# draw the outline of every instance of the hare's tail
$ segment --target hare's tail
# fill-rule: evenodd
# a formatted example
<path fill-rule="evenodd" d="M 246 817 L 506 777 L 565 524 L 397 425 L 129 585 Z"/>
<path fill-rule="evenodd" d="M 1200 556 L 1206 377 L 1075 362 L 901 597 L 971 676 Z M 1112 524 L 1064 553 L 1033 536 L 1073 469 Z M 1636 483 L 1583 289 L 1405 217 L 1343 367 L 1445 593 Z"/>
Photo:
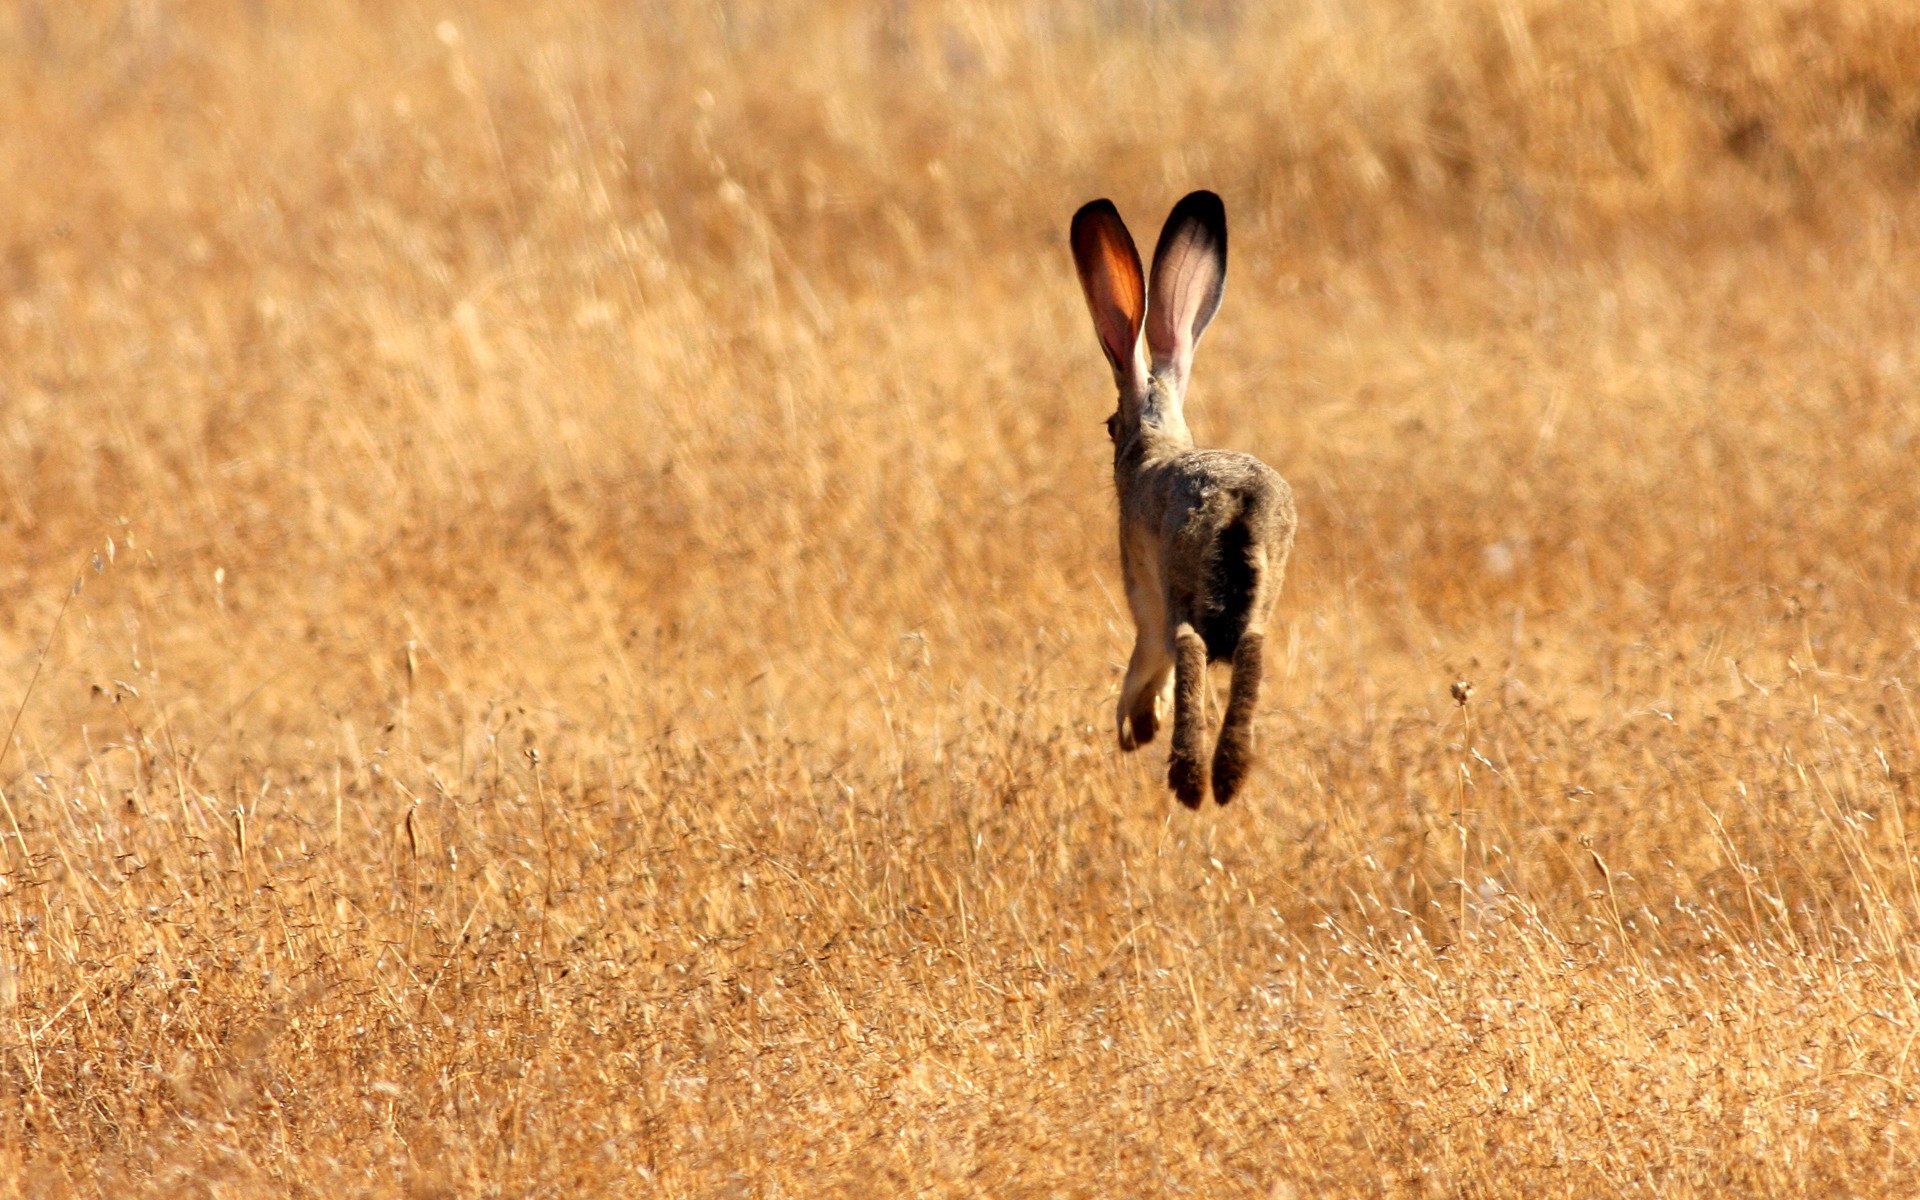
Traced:
<path fill-rule="evenodd" d="M 1264 499 L 1256 495 L 1243 498 L 1239 512 L 1223 525 L 1209 549 L 1198 617 L 1195 623 L 1205 643 L 1209 662 L 1232 659 L 1243 634 L 1249 629 L 1264 580 L 1265 558 L 1253 532 L 1264 518 Z"/>
<path fill-rule="evenodd" d="M 1174 725 L 1168 765 L 1168 783 L 1180 801 L 1190 808 L 1198 808 L 1204 796 L 1206 787 L 1207 730 L 1204 707 L 1208 655 L 1205 641 L 1190 623 L 1182 622 L 1175 631 L 1175 702 Z"/>

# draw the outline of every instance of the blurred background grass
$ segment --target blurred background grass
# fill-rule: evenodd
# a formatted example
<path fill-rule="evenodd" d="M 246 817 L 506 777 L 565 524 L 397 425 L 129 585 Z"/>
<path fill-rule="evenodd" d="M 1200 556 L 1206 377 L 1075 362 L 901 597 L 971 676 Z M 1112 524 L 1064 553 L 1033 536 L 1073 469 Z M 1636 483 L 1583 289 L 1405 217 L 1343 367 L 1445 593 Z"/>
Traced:
<path fill-rule="evenodd" d="M 0 561 L 6 801 L 0 912 L 1 1151 L 13 1194 L 689 1192 L 1115 1192 L 1180 1185 L 1251 1194 L 1898 1193 L 1913 1169 L 1912 967 L 1917 549 L 1914 181 L 1920 170 L 1920 17 L 1908 4 L 1618 0 L 1099 3 L 234 4 L 21 4 L 0 15 Z M 1197 366 L 1191 416 L 1201 441 L 1258 452 L 1295 484 L 1303 531 L 1277 619 L 1265 770 L 1245 804 L 1196 820 L 1168 809 L 1154 755 L 1119 759 L 1106 724 L 1129 631 L 1112 549 L 1106 380 L 1063 247 L 1072 208 L 1110 194 L 1146 239 L 1176 196 L 1202 185 L 1226 196 L 1234 233 L 1228 300 Z"/>

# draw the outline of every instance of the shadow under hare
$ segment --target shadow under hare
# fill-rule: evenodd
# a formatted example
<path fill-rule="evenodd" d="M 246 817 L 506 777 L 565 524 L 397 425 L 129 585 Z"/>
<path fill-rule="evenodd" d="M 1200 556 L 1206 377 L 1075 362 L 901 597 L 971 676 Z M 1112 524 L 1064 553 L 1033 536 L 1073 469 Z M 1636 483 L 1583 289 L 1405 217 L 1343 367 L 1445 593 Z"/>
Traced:
<path fill-rule="evenodd" d="M 1224 291 L 1227 239 L 1224 204 L 1212 191 L 1197 191 L 1180 200 L 1166 220 L 1155 251 L 1150 277 L 1144 277 L 1136 246 L 1112 202 L 1102 199 L 1085 204 L 1072 219 L 1070 239 L 1080 283 L 1118 389 L 1117 411 L 1106 421 L 1113 445 L 1124 587 L 1138 631 L 1116 711 L 1119 745 L 1129 751 L 1154 739 L 1170 693 L 1174 719 L 1167 782 L 1183 805 L 1199 807 L 1208 783 L 1207 665 L 1230 660 L 1233 678 L 1210 769 L 1213 794 L 1224 805 L 1241 789 L 1254 763 L 1253 724 L 1261 682 L 1265 629 L 1293 542 L 1297 523 L 1291 489 L 1273 469 L 1247 453 L 1196 448 L 1182 413 L 1194 349 L 1218 308 Z"/>

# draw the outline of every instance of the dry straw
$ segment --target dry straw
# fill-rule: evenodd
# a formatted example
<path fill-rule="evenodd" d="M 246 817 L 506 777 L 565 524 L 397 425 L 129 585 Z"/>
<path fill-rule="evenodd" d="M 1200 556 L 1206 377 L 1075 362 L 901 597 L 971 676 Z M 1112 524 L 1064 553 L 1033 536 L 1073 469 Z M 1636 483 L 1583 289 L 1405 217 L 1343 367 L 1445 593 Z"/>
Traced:
<path fill-rule="evenodd" d="M 0 23 L 0 563 L 0 704 L 19 714 L 0 771 L 13 818 L 0 859 L 0 1196 L 373 1195 L 1909 1195 L 1917 1171 L 1914 809 L 1920 765 L 1914 202 L 1920 18 L 1910 4 L 1632 0 L 787 4 L 205 4 L 12 5 Z M 1258 453 L 1294 484 L 1302 532 L 1266 645 L 1260 768 L 1231 807 L 1190 814 L 1165 801 L 1162 761 L 1114 753 L 1109 719 L 1129 626 L 1113 563 L 1105 387 L 1064 243 L 1066 218 L 1090 195 L 1145 213 L 1196 186 L 1218 190 L 1235 212 L 1233 297 L 1187 405 L 1198 441 Z M 118 561 L 71 598 L 73 554 L 109 533 Z"/>

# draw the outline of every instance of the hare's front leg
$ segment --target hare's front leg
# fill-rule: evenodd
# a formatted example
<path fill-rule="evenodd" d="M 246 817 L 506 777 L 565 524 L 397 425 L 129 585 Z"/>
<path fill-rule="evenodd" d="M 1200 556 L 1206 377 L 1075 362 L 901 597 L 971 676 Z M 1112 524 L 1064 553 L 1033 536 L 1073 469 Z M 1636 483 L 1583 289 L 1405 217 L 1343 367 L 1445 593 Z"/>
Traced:
<path fill-rule="evenodd" d="M 1160 711 L 1171 677 L 1173 662 L 1167 651 L 1164 633 L 1143 626 L 1137 632 L 1135 644 L 1121 691 L 1116 716 L 1119 745 L 1123 751 L 1130 751 L 1153 740 L 1160 724 Z"/>

